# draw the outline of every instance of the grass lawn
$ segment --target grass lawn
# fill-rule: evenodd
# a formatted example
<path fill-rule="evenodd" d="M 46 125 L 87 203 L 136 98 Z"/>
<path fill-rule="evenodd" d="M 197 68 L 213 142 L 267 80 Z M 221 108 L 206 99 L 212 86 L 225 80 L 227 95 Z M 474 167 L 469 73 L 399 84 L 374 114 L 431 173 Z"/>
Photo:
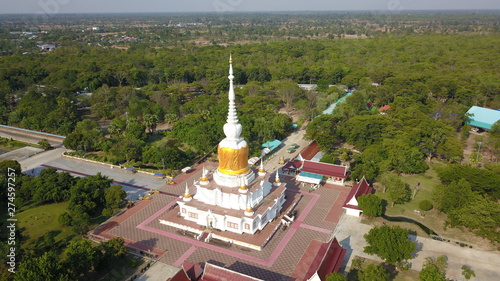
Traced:
<path fill-rule="evenodd" d="M 56 242 L 66 238 L 74 234 L 70 227 L 61 227 L 57 220 L 58 216 L 67 210 L 69 202 L 64 202 L 62 203 L 58 203 L 43 205 L 37 207 L 31 208 L 17 214 L 15 218 L 18 220 L 19 228 L 23 230 L 23 234 L 27 239 L 27 243 L 23 244 L 25 245 L 29 244 L 29 242 L 42 236 L 47 233 L 52 232 L 56 234 L 54 238 Z"/>
<path fill-rule="evenodd" d="M 27 146 L 35 146 L 31 144 L 30 144 L 15 140 L 11 140 L 7 138 L 1 138 L 0 136 L 0 148 L 1 150 L 10 151 Z"/>
<path fill-rule="evenodd" d="M 401 205 L 397 204 L 392 207 L 388 192 L 383 193 L 383 189 L 375 183 L 376 192 L 375 194 L 389 203 L 384 213 L 389 216 L 402 216 L 410 218 L 423 224 L 437 233 L 441 236 L 451 239 L 462 241 L 471 244 L 476 248 L 487 250 L 494 250 L 497 248 L 485 239 L 479 237 L 469 231 L 455 228 L 449 228 L 445 229 L 445 222 L 448 217 L 444 214 L 439 212 L 435 209 L 425 212 L 420 210 L 418 206 L 419 202 L 426 199 L 435 204 L 433 197 L 433 191 L 440 182 L 434 167 L 440 165 L 437 161 L 430 164 L 430 169 L 423 174 L 415 175 L 402 175 L 403 180 L 408 184 L 413 194 L 413 192 L 418 183 L 420 183 L 420 188 L 416 194 L 414 200 Z M 413 224 L 402 222 L 385 222 L 389 225 L 397 225 L 409 229 L 414 232 L 419 236 L 428 237 L 428 235 L 419 227 Z M 372 219 L 363 219 L 363 223 L 376 226 L 380 226 L 384 220 L 383 218 L 374 218 Z M 420 214 L 414 211 L 420 211 Z"/>

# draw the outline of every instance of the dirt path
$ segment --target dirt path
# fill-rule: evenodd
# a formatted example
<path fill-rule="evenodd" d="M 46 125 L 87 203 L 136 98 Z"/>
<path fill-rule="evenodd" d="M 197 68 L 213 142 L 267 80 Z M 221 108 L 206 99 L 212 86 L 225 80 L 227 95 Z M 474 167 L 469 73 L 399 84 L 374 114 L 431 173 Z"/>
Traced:
<path fill-rule="evenodd" d="M 470 164 L 469 157 L 473 152 L 477 152 L 478 150 L 477 143 L 480 142 L 484 143 L 487 137 L 487 133 L 483 132 L 481 133 L 470 131 L 470 134 L 466 142 L 464 149 L 464 158 L 462 162 L 464 164 Z M 489 162 L 491 158 L 491 154 L 487 151 L 484 145 L 482 145 L 481 148 L 480 152 L 482 156 L 482 159 L 481 164 L 487 163 Z"/>

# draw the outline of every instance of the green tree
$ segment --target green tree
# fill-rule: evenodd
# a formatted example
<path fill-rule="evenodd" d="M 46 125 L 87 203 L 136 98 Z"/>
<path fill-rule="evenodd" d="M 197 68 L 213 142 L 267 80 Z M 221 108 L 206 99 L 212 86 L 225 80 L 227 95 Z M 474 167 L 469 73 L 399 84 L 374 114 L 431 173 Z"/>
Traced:
<path fill-rule="evenodd" d="M 361 195 L 358 199 L 358 207 L 362 210 L 364 215 L 371 217 L 377 217 L 381 215 L 383 211 L 382 200 L 381 198 L 374 194 L 367 194 L 365 195 Z"/>
<path fill-rule="evenodd" d="M 45 139 L 43 139 L 39 141 L 38 144 L 38 145 L 42 147 L 42 149 L 47 150 L 51 149 L 52 147 L 50 143 Z"/>
<path fill-rule="evenodd" d="M 385 131 L 388 130 L 389 126 L 393 121 L 390 117 L 376 114 L 378 115 L 364 115 L 356 116 L 348 120 L 342 129 L 342 134 L 348 143 L 355 145 L 357 149 L 362 150 L 372 144 L 376 144 L 381 143 Z"/>
<path fill-rule="evenodd" d="M 91 102 L 91 111 L 95 114 L 100 118 L 104 118 L 108 119 L 113 117 L 113 111 L 115 107 L 116 90 L 111 88 L 106 85 L 104 85 L 93 93 L 90 100 Z"/>
<path fill-rule="evenodd" d="M 45 253 L 40 257 L 32 258 L 21 262 L 18 270 L 15 275 L 14 280 L 17 281 L 42 281 L 51 280 L 60 281 L 69 280 L 69 277 L 66 272 L 65 269 L 59 261 L 59 258 L 55 252 L 50 251 Z"/>
<path fill-rule="evenodd" d="M 490 170 L 475 167 L 471 167 L 467 165 L 442 165 L 444 166 L 437 167 L 436 170 L 441 181 L 446 184 L 450 184 L 452 182 L 457 182 L 461 179 L 463 179 L 469 183 L 472 190 L 486 196 L 490 196 L 494 198 L 500 198 L 500 188 L 498 188 L 498 182 L 500 182 L 500 174 Z"/>
<path fill-rule="evenodd" d="M 143 116 L 144 120 L 144 123 L 151 134 L 152 133 L 155 131 L 155 130 L 159 120 L 157 115 L 153 114 L 147 114 Z"/>
<path fill-rule="evenodd" d="M 127 122 L 126 119 L 118 117 L 116 117 L 112 120 L 111 120 L 109 125 L 107 129 L 111 137 L 116 138 L 122 136 L 123 136 L 127 126 Z"/>
<path fill-rule="evenodd" d="M 439 271 L 435 266 L 431 264 L 426 264 L 422 269 L 419 274 L 419 280 L 424 281 L 446 281 L 446 279 Z"/>
<path fill-rule="evenodd" d="M 90 241 L 86 240 L 80 240 L 76 241 L 71 241 L 63 253 L 64 257 L 62 262 L 64 266 L 68 271 L 72 279 L 76 279 L 85 274 L 93 270 L 96 263 L 96 250 L 92 246 Z"/>
<path fill-rule="evenodd" d="M 104 135 L 102 130 L 97 122 L 90 119 L 86 119 L 77 123 L 75 131 L 68 135 L 63 142 L 64 146 L 70 149 L 87 152 L 99 150 L 102 147 L 100 147 L 104 140 Z"/>
<path fill-rule="evenodd" d="M 380 183 L 384 186 L 384 193 L 386 189 L 389 191 L 389 196 L 391 200 L 393 206 L 395 203 L 400 204 L 405 203 L 411 199 L 411 192 L 408 186 L 401 178 L 401 177 L 391 172 L 387 172 L 382 174 L 379 178 Z"/>
<path fill-rule="evenodd" d="M 468 266 L 464 265 L 460 268 L 462 269 L 462 274 L 466 280 L 468 280 L 472 278 L 472 277 L 476 277 L 475 272 Z"/>
<path fill-rule="evenodd" d="M 442 255 L 443 256 L 433 257 L 428 257 L 424 259 L 426 260 L 424 264 L 425 265 L 430 264 L 434 265 L 443 276 L 447 275 L 446 274 L 447 268 L 448 266 L 447 261 L 447 257 Z"/>
<path fill-rule="evenodd" d="M 433 207 L 432 203 L 428 200 L 421 200 L 419 203 L 419 208 L 424 211 L 428 211 L 432 209 Z"/>
<path fill-rule="evenodd" d="M 406 183 L 402 185 L 395 185 L 390 188 L 389 189 L 389 196 L 394 206 L 394 203 L 398 204 L 402 204 L 411 200 L 411 192 L 408 185 Z"/>
<path fill-rule="evenodd" d="M 154 163 L 157 168 L 168 169 L 177 169 L 182 167 L 187 163 L 188 157 L 185 152 L 184 152 L 178 148 L 172 143 L 165 146 L 164 147 L 152 146 L 145 151 L 144 156 L 144 162 L 149 163 Z"/>
<path fill-rule="evenodd" d="M 423 267 L 419 275 L 419 279 L 422 281 L 441 281 L 439 280 L 446 281 L 447 262 L 447 258 L 444 256 L 439 256 L 435 258 L 433 257 L 427 257 Z"/>
<path fill-rule="evenodd" d="M 482 154 L 478 152 L 472 152 L 469 157 L 468 159 L 471 164 L 475 166 L 480 166 L 478 165 L 482 162 L 483 158 Z"/>
<path fill-rule="evenodd" d="M 109 240 L 105 242 L 100 243 L 95 249 L 96 253 L 96 267 L 98 270 L 114 264 L 114 263 L 119 262 L 121 258 L 123 258 L 127 251 L 126 247 L 125 247 L 123 238 L 119 237 L 114 238 Z"/>
<path fill-rule="evenodd" d="M 302 92 L 301 90 L 296 83 L 286 81 L 284 82 L 279 82 L 276 86 L 276 90 L 277 96 L 281 99 L 284 104 L 287 111 L 291 110 L 293 104 Z"/>
<path fill-rule="evenodd" d="M 337 160 L 339 159 L 334 156 L 335 155 L 329 154 L 324 154 L 320 160 L 320 162 L 332 164 L 335 164 Z"/>
<path fill-rule="evenodd" d="M 140 140 L 132 138 L 124 138 L 119 140 L 109 148 L 109 152 L 112 156 L 115 163 L 118 163 L 123 161 L 140 160 L 142 156 L 142 147 L 144 146 L 144 142 Z"/>
<path fill-rule="evenodd" d="M 416 249 L 416 243 L 408 239 L 408 230 L 397 226 L 391 226 L 384 225 L 384 226 L 372 228 L 364 237 L 369 246 L 364 247 L 364 252 L 370 254 L 374 254 L 385 260 L 388 263 L 394 264 L 398 261 L 405 260 L 412 258 L 412 254 Z"/>
<path fill-rule="evenodd" d="M 0 200 L 4 199 L 7 195 L 9 192 L 9 180 L 7 179 L 11 178 L 16 180 L 16 185 L 18 182 L 19 178 L 18 178 L 21 174 L 21 165 L 15 160 L 5 160 L 0 162 Z M 10 183 L 13 183 L 11 179 Z"/>
<path fill-rule="evenodd" d="M 127 120 L 127 124 L 126 129 L 124 134 L 125 138 L 132 139 L 141 140 L 145 140 L 147 137 L 146 130 L 146 126 L 135 119 L 131 118 Z"/>
<path fill-rule="evenodd" d="M 304 138 L 308 140 L 315 140 L 323 151 L 327 151 L 332 148 L 332 147 L 341 143 L 343 139 L 340 130 L 341 124 L 345 120 L 341 117 L 330 115 L 321 115 L 313 119 L 314 120 L 307 126 L 306 133 Z"/>
<path fill-rule="evenodd" d="M 332 273 L 326 275 L 326 281 L 347 281 L 347 277 L 344 275 L 340 273 L 336 272 L 332 272 Z"/>
<path fill-rule="evenodd" d="M 368 264 L 366 267 L 361 270 L 358 275 L 359 281 L 385 281 L 389 280 L 390 274 L 385 268 L 381 265 Z"/>
<path fill-rule="evenodd" d="M 112 216 L 114 212 L 118 209 L 120 203 L 125 199 L 127 195 L 125 191 L 123 190 L 121 185 L 112 185 L 111 187 L 107 188 L 104 190 L 105 202 L 105 207 L 103 211 L 103 215 L 108 216 Z"/>

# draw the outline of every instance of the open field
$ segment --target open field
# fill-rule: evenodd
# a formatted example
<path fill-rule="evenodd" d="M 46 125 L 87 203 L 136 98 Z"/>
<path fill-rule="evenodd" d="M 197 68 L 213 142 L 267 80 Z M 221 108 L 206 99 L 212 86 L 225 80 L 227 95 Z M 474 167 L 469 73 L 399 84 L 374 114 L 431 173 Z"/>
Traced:
<path fill-rule="evenodd" d="M 420 187 L 416 194 L 414 199 L 404 204 L 397 204 L 391 207 L 388 191 L 384 194 L 380 186 L 375 185 L 377 195 L 388 202 L 385 212 L 387 216 L 402 216 L 410 218 L 423 224 L 434 231 L 441 236 L 446 238 L 465 242 L 472 245 L 476 248 L 484 250 L 497 250 L 496 246 L 491 244 L 488 240 L 477 236 L 471 232 L 465 229 L 451 228 L 446 228 L 445 223 L 448 217 L 444 214 L 435 209 L 428 211 L 421 211 L 418 206 L 419 202 L 423 200 L 428 200 L 432 202 L 435 208 L 435 203 L 433 199 L 433 191 L 440 183 L 434 167 L 441 164 L 434 162 L 430 164 L 430 169 L 423 174 L 419 175 L 402 175 L 403 179 L 409 186 L 413 193 L 416 186 L 420 183 Z M 400 222 L 385 222 L 389 225 L 399 225 L 415 232 L 417 236 L 429 237 L 420 227 L 410 223 Z M 363 223 L 375 226 L 381 225 L 386 220 L 380 218 L 364 219 Z"/>
<path fill-rule="evenodd" d="M 20 229 L 24 229 L 23 236 L 28 239 L 28 241 L 36 239 L 47 233 L 54 232 L 54 238 L 56 242 L 66 238 L 74 234 L 70 228 L 60 226 L 57 220 L 58 216 L 66 211 L 69 202 L 64 202 L 62 203 L 57 203 L 44 205 L 29 209 L 25 211 L 18 213 L 15 218 L 17 218 Z M 30 243 L 26 243 L 23 245 L 27 245 Z"/>

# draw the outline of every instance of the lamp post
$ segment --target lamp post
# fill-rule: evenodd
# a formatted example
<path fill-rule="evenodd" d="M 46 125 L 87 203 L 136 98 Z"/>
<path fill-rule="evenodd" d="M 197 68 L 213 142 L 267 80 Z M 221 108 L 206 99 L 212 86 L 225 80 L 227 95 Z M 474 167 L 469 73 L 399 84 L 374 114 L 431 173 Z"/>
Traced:
<path fill-rule="evenodd" d="M 476 163 L 478 163 L 480 152 L 481 145 L 484 143 L 481 142 L 476 143 L 478 144 L 478 152 L 476 156 Z"/>

